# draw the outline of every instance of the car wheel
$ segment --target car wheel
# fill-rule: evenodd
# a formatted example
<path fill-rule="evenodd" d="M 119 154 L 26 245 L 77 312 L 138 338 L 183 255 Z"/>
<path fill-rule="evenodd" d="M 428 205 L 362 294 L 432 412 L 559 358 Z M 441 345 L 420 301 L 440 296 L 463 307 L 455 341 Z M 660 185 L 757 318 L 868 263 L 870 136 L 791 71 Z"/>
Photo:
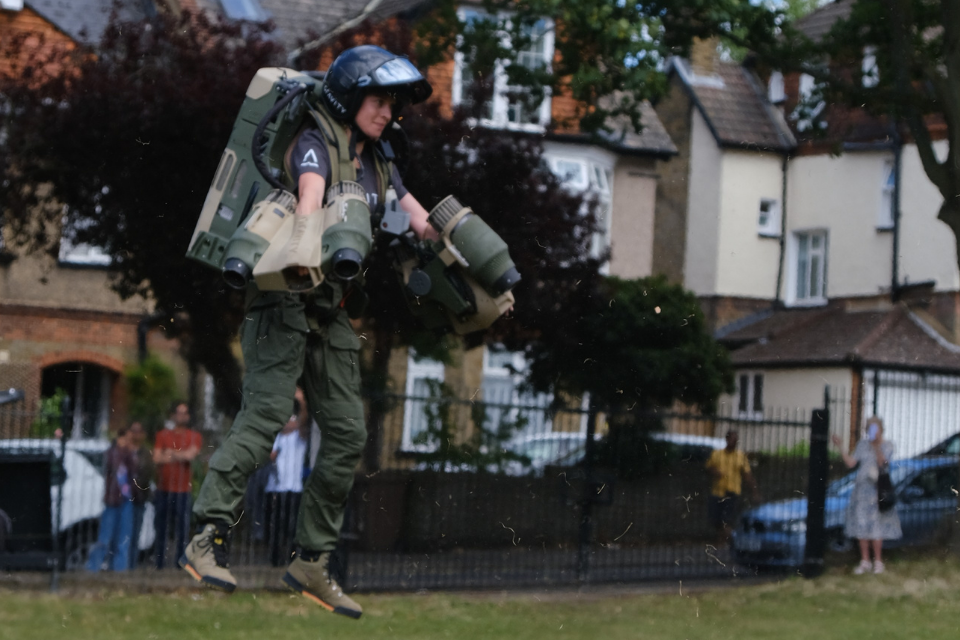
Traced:
<path fill-rule="evenodd" d="M 827 547 L 831 552 L 838 553 L 846 553 L 853 549 L 853 540 L 845 535 L 843 529 L 834 529 L 827 532 Z"/>

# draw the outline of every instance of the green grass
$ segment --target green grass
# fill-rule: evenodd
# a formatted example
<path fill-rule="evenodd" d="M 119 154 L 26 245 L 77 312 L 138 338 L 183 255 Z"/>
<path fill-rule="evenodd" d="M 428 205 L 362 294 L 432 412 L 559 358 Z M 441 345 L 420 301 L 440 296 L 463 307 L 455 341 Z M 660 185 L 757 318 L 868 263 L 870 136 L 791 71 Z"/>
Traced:
<path fill-rule="evenodd" d="M 678 583 L 651 594 L 648 586 L 590 588 L 582 591 L 446 594 L 358 595 L 366 611 L 359 622 L 330 614 L 300 598 L 280 593 L 239 592 L 231 596 L 188 588 L 174 592 L 142 593 L 73 588 L 58 595 L 0 587 L 0 639 L 61 639 L 70 640 L 135 638 L 139 640 L 184 640 L 222 638 L 233 640 L 360 640 L 387 639 L 522 640 L 574 638 L 592 640 L 635 639 L 679 640 L 822 639 L 940 639 L 960 637 L 960 560 L 948 559 L 893 560 L 885 576 L 851 576 L 848 568 L 834 570 L 814 581 L 792 578 L 744 586 L 721 585 L 693 590 Z"/>

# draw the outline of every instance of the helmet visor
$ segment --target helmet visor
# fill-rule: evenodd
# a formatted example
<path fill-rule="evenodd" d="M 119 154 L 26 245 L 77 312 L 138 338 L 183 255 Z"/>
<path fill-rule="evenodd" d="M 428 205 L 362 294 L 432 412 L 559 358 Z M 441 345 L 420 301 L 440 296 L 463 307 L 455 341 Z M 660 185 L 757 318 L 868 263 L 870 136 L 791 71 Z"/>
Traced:
<path fill-rule="evenodd" d="M 377 82 L 381 86 L 385 86 L 401 84 L 406 84 L 424 79 L 423 77 L 414 65 L 408 60 L 404 58 L 395 58 L 385 63 L 376 69 L 373 73 Z"/>

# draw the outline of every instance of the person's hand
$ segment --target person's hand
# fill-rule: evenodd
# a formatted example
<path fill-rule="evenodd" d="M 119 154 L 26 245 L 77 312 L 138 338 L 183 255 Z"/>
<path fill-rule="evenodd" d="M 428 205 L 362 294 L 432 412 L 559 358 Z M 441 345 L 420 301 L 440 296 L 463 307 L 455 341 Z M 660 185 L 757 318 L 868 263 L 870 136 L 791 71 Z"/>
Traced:
<path fill-rule="evenodd" d="M 271 462 L 275 462 L 278 456 L 279 452 L 279 450 L 272 450 L 270 454 L 270 458 Z"/>
<path fill-rule="evenodd" d="M 842 448 L 842 440 L 836 434 L 832 434 L 834 435 L 831 435 L 831 442 L 838 448 Z"/>

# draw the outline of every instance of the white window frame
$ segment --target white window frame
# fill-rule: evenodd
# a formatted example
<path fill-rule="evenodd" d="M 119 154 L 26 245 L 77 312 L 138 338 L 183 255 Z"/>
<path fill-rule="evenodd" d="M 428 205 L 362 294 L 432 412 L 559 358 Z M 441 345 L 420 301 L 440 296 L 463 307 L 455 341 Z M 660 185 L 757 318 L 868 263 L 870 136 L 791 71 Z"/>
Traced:
<path fill-rule="evenodd" d="M 85 243 L 75 243 L 71 238 L 72 230 L 68 223 L 66 216 L 63 217 L 58 255 L 59 264 L 96 267 L 109 267 L 112 263 L 112 257 L 100 247 Z"/>
<path fill-rule="evenodd" d="M 506 95 L 509 90 L 505 68 L 506 62 L 498 61 L 495 71 L 491 118 L 479 118 L 479 124 L 486 127 L 540 133 L 544 131 L 552 116 L 552 97 L 547 87 L 544 98 L 539 108 L 539 123 L 530 123 L 510 122 L 509 117 L 510 103 Z M 463 102 L 464 79 L 463 75 L 464 55 L 458 50 L 454 57 L 455 63 L 451 91 L 451 103 L 455 107 Z M 543 36 L 543 60 L 549 69 L 552 65 L 555 48 L 554 23 L 552 19 L 544 17 L 545 29 Z M 470 7 L 460 7 L 457 11 L 458 18 L 463 22 L 469 14 L 488 16 L 484 11 Z M 503 20 L 509 18 L 509 14 L 497 14 L 496 19 Z M 508 36 L 504 35 L 505 43 L 509 43 Z"/>
<path fill-rule="evenodd" d="M 877 227 L 878 230 L 892 230 L 895 224 L 893 211 L 894 205 L 895 183 L 896 178 L 895 171 L 895 163 L 893 158 L 889 158 L 883 161 L 880 188 L 881 192 L 880 205 L 878 210 Z"/>
<path fill-rule="evenodd" d="M 828 230 L 822 229 L 795 230 L 790 236 L 790 267 L 789 292 L 788 299 L 793 306 L 816 306 L 826 304 L 827 300 L 829 241 Z M 820 289 L 817 296 L 798 287 L 801 274 L 809 284 L 810 272 L 813 267 L 813 258 L 819 257 Z M 804 247 L 804 238 L 809 238 L 811 244 L 814 237 L 822 238 L 821 247 L 812 252 L 809 247 Z M 806 264 L 800 264 L 803 252 L 806 251 L 807 260 Z"/>
<path fill-rule="evenodd" d="M 816 88 L 816 82 L 814 78 L 807 74 L 801 74 L 799 80 L 799 100 L 800 104 L 806 103 L 814 92 Z M 802 132 L 812 129 L 814 125 L 813 120 L 821 114 L 826 105 L 825 101 L 821 100 L 812 110 L 809 117 L 797 118 L 797 129 Z"/>
<path fill-rule="evenodd" d="M 879 69 L 877 65 L 876 54 L 877 49 L 873 46 L 866 46 L 863 50 L 863 54 L 861 68 L 861 80 L 863 88 L 872 88 L 877 86 L 880 80 Z"/>
<path fill-rule="evenodd" d="M 768 81 L 768 99 L 773 104 L 779 104 L 785 101 L 786 96 L 783 73 L 779 71 L 773 71 Z"/>
<path fill-rule="evenodd" d="M 763 397 L 764 385 L 764 373 L 760 371 L 737 371 L 736 376 L 737 383 L 736 410 L 737 417 L 748 419 L 763 419 L 764 401 Z"/>
<path fill-rule="evenodd" d="M 579 148 L 574 145 L 552 145 L 544 149 L 543 157 L 551 171 L 561 180 L 562 185 L 572 193 L 580 193 L 597 198 L 600 205 L 598 224 L 600 228 L 591 240 L 590 257 L 597 258 L 611 246 L 614 181 L 614 170 L 616 158 L 613 154 L 592 148 Z M 579 166 L 582 179 L 569 180 L 560 166 L 565 164 Z M 609 261 L 601 265 L 601 274 L 609 274 Z"/>
<path fill-rule="evenodd" d="M 484 401 L 501 405 L 514 405 L 544 407 L 539 411 L 528 411 L 529 422 L 525 431 L 514 434 L 514 438 L 529 435 L 538 435 L 552 432 L 552 421 L 546 409 L 554 399 L 551 393 L 520 394 L 519 387 L 524 380 L 524 374 L 528 366 L 525 356 L 522 352 L 504 352 L 500 346 L 484 346 L 482 388 Z M 488 385 L 492 383 L 505 383 L 511 387 L 509 398 L 491 398 Z M 495 425 L 499 418 L 499 409 L 487 408 L 487 415 Z M 518 409 L 512 408 L 506 419 L 512 421 L 517 419 L 519 413 Z M 497 363 L 493 355 L 503 355 L 508 362 L 504 364 Z"/>
<path fill-rule="evenodd" d="M 758 206 L 757 219 L 758 234 L 763 237 L 769 237 L 778 238 L 780 235 L 781 211 L 780 202 L 777 198 L 761 198 Z M 764 210 L 765 205 L 767 209 L 766 213 L 767 219 L 765 223 L 763 222 Z"/>
<path fill-rule="evenodd" d="M 425 416 L 422 401 L 415 401 L 409 399 L 405 401 L 403 427 L 401 446 L 401 451 L 429 452 L 435 448 L 429 444 L 422 444 L 414 443 L 415 437 L 425 430 Z M 417 380 L 431 380 L 443 382 L 445 378 L 445 367 L 442 362 L 426 358 L 417 359 L 416 354 L 412 348 L 408 352 L 405 394 L 409 397 L 413 396 L 418 397 L 415 392 Z"/>

